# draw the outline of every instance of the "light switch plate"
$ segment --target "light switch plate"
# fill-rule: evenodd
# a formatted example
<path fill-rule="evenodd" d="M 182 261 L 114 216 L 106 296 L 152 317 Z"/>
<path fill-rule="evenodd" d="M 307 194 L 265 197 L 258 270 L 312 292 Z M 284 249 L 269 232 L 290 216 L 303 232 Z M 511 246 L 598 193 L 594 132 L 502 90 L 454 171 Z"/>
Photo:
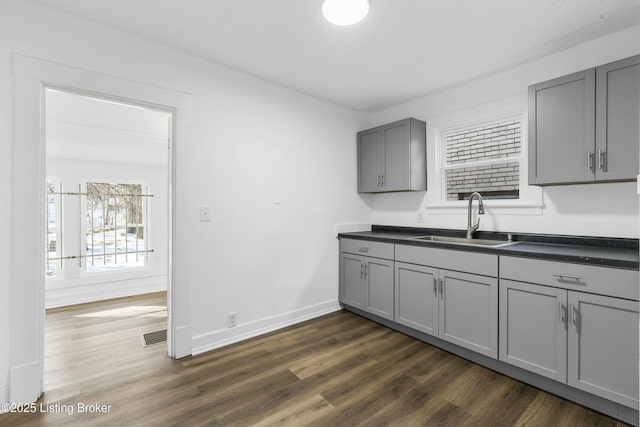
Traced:
<path fill-rule="evenodd" d="M 211 221 L 210 214 L 210 208 L 207 206 L 201 206 L 200 209 L 200 221 L 203 222 L 207 222 Z"/>

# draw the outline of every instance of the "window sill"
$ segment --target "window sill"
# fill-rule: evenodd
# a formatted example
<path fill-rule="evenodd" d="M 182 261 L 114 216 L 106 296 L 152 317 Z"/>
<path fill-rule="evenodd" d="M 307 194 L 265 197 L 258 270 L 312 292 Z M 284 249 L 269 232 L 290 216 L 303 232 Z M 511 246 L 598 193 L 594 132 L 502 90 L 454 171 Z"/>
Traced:
<path fill-rule="evenodd" d="M 530 215 L 541 216 L 544 204 L 540 203 L 516 203 L 512 202 L 508 203 L 495 203 L 495 201 L 484 201 L 485 212 L 490 215 Z M 428 206 L 424 209 L 430 214 L 439 215 L 466 215 L 468 210 L 468 201 L 460 203 L 437 204 Z M 477 210 L 477 203 L 474 203 L 474 210 Z"/>

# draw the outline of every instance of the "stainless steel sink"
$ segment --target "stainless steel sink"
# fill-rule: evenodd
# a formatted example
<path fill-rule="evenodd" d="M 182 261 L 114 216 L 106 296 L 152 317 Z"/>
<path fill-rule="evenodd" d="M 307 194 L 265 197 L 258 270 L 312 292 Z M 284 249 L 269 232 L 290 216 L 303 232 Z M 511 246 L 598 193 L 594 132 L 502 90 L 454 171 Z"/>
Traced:
<path fill-rule="evenodd" d="M 512 242 L 498 240 L 476 239 L 471 239 L 454 237 L 442 236 L 437 236 L 430 235 L 413 238 L 417 240 L 460 244 L 482 246 L 488 246 L 497 247 L 509 245 L 516 243 Z"/>

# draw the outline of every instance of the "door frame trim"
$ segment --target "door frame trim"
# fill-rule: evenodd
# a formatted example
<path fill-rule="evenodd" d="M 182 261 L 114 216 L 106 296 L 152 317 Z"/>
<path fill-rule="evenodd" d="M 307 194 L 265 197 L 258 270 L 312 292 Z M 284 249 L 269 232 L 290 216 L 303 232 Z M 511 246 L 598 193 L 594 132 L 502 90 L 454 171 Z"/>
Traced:
<path fill-rule="evenodd" d="M 178 149 L 188 144 L 191 101 L 191 94 L 18 54 L 12 56 L 13 86 L 13 111 L 11 229 L 11 312 L 9 398 L 12 403 L 34 403 L 43 392 L 44 326 L 45 309 L 44 292 L 44 255 L 45 239 L 44 232 L 46 213 L 45 195 L 46 159 L 44 132 L 44 90 L 50 87 L 81 94 L 87 94 L 171 112 L 173 117 L 169 150 L 169 211 L 167 299 L 168 309 L 168 353 L 171 358 L 180 358 L 191 354 L 191 329 L 190 322 L 188 262 L 186 258 L 187 233 L 183 232 L 182 212 L 176 208 L 188 200 L 188 186 L 178 186 L 181 169 L 177 167 Z M 36 233 L 27 234 L 24 230 L 32 230 L 37 223 Z"/>

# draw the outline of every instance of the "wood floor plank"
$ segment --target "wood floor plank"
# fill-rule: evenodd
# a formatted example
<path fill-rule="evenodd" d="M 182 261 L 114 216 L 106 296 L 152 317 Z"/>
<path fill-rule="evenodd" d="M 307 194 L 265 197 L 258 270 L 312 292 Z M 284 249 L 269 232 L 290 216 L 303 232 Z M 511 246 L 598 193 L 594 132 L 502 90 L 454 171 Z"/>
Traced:
<path fill-rule="evenodd" d="M 74 415 L 60 411 L 0 414 L 0 427 L 133 426 L 324 426 L 589 426 L 622 427 L 626 425 L 596 412 L 521 383 L 351 313 L 339 311 L 204 354 L 177 360 L 168 359 L 166 345 L 142 347 L 139 334 L 166 327 L 165 294 L 153 294 L 49 310 L 46 323 L 44 396 L 36 403 L 45 407 L 74 408 Z M 109 413 L 77 413 L 78 405 L 90 403 L 111 405 Z"/>

